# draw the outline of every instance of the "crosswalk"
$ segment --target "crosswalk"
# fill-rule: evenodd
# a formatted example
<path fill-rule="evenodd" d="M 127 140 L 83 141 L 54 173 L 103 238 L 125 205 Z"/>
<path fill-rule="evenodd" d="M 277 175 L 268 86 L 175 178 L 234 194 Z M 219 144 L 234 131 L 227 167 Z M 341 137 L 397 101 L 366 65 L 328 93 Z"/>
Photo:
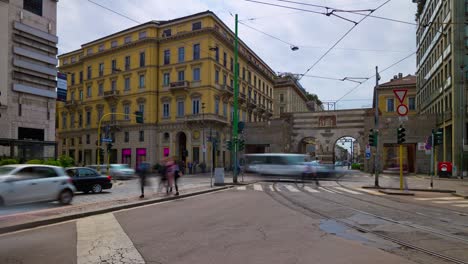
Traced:
<path fill-rule="evenodd" d="M 305 186 L 299 187 L 293 184 L 286 184 L 278 185 L 274 186 L 273 184 L 254 184 L 247 186 L 240 186 L 236 187 L 236 190 L 241 191 L 251 190 L 263 192 L 263 191 L 278 192 L 285 192 L 298 193 L 300 192 L 317 193 L 347 194 L 360 195 L 367 193 L 377 195 L 382 195 L 381 193 L 374 191 L 361 188 L 356 188 L 337 186 L 327 186 L 321 187 L 323 186 L 315 187 Z"/>
<path fill-rule="evenodd" d="M 461 208 L 468 208 L 468 200 L 461 197 L 449 196 L 445 196 L 447 197 L 439 197 L 419 198 L 414 198 L 415 200 L 429 202 L 435 204 L 441 204 L 445 205 L 445 204 L 456 207 Z"/>

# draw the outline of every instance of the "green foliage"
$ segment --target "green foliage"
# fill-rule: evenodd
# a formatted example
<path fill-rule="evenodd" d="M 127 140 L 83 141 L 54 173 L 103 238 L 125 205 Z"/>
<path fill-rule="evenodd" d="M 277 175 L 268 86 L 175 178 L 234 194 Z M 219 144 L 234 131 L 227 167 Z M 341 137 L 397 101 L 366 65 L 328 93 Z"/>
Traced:
<path fill-rule="evenodd" d="M 358 163 L 354 163 L 351 165 L 351 169 L 356 170 L 360 170 L 361 169 L 361 165 L 363 164 Z"/>
<path fill-rule="evenodd" d="M 70 167 L 74 165 L 74 161 L 73 158 L 70 157 L 65 155 L 63 155 L 59 157 L 58 161 L 60 165 L 60 166 L 65 167 Z"/>
<path fill-rule="evenodd" d="M 44 165 L 61 166 L 60 161 L 53 159 L 49 159 L 43 162 Z"/>
<path fill-rule="evenodd" d="M 0 160 L 0 166 L 12 164 L 18 164 L 19 162 L 18 160 L 14 159 L 4 159 Z"/>
<path fill-rule="evenodd" d="M 30 160 L 25 163 L 26 164 L 43 164 L 44 162 L 43 160 L 35 159 L 31 160 Z"/>

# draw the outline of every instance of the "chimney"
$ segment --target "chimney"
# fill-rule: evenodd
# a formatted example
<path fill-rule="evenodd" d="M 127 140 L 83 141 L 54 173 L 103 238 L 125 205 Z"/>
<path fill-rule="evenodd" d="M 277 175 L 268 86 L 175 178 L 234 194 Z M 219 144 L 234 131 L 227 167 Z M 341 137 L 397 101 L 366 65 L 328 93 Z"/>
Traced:
<path fill-rule="evenodd" d="M 400 79 L 404 76 L 403 75 L 402 73 L 399 73 L 398 76 Z"/>
<path fill-rule="evenodd" d="M 396 75 L 394 75 L 392 81 L 395 80 L 399 79 L 398 78 L 398 76 Z"/>

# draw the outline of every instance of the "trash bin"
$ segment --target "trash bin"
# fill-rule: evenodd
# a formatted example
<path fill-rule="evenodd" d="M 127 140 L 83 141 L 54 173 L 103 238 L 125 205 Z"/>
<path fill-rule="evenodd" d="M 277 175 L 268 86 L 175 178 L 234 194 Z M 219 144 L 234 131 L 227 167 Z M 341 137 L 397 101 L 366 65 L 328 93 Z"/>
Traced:
<path fill-rule="evenodd" d="M 224 168 L 215 168 L 214 173 L 214 185 L 216 186 L 220 186 L 224 185 Z"/>
<path fill-rule="evenodd" d="M 453 166 L 451 162 L 438 162 L 438 176 L 442 178 L 443 177 L 447 177 L 447 178 L 452 176 L 453 168 Z"/>

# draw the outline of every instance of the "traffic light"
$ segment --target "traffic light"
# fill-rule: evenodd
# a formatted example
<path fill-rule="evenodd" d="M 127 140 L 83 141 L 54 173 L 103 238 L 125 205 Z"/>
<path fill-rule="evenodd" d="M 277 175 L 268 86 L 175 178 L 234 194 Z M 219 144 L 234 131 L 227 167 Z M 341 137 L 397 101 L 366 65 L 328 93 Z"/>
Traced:
<path fill-rule="evenodd" d="M 245 147 L 245 143 L 244 139 L 240 139 L 239 141 L 238 148 L 239 151 L 243 151 Z"/>
<path fill-rule="evenodd" d="M 136 123 L 141 124 L 143 123 L 143 112 L 139 111 L 137 111 L 134 113 L 136 116 Z"/>
<path fill-rule="evenodd" d="M 107 146 L 107 151 L 110 152 L 113 146 L 113 144 L 112 143 L 108 143 Z"/>
<path fill-rule="evenodd" d="M 233 142 L 231 140 L 227 140 L 226 143 L 226 150 L 227 148 L 230 152 L 233 148 Z"/>
<path fill-rule="evenodd" d="M 432 132 L 434 139 L 434 144 L 435 146 L 444 144 L 443 143 L 443 129 L 441 128 L 437 128 L 439 129 L 433 129 Z"/>
<path fill-rule="evenodd" d="M 241 134 L 242 134 L 243 131 L 245 127 L 245 122 L 241 121 L 239 122 L 238 123 L 238 133 Z"/>
<path fill-rule="evenodd" d="M 401 125 L 400 126 L 397 130 L 397 142 L 398 144 L 402 144 L 406 141 L 405 138 L 406 134 L 405 133 L 406 129 Z"/>
<path fill-rule="evenodd" d="M 378 143 L 378 136 L 377 132 L 372 129 L 370 129 L 369 134 L 369 145 L 372 146 L 376 147 Z"/>

